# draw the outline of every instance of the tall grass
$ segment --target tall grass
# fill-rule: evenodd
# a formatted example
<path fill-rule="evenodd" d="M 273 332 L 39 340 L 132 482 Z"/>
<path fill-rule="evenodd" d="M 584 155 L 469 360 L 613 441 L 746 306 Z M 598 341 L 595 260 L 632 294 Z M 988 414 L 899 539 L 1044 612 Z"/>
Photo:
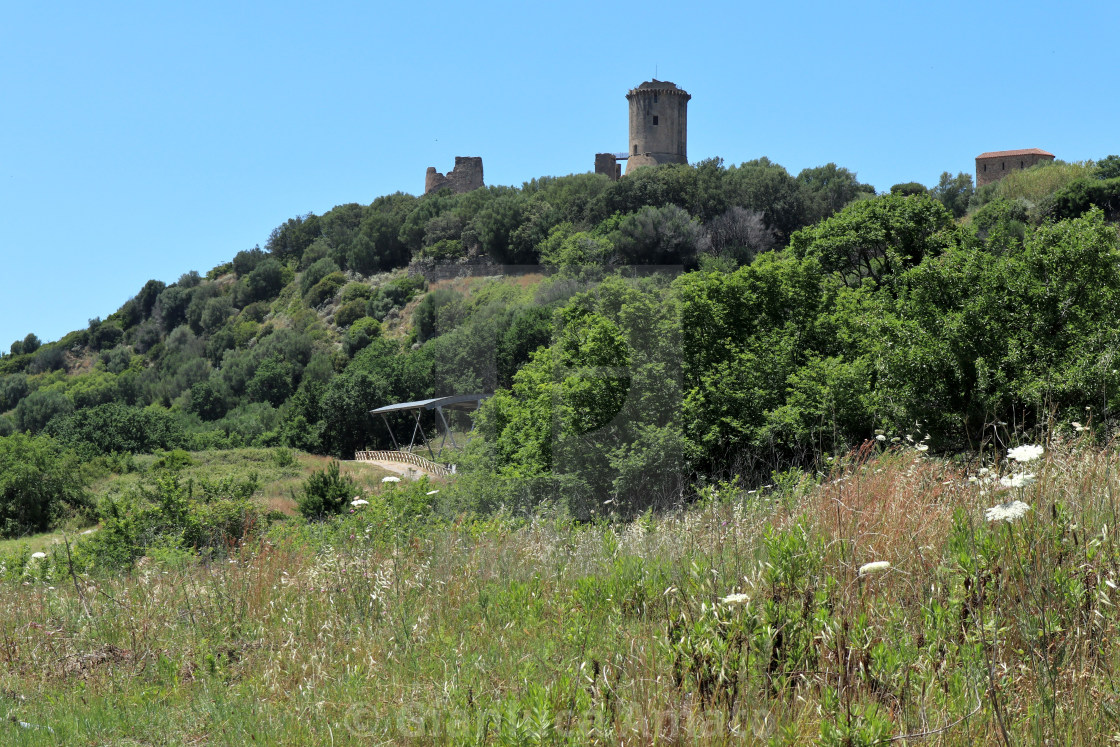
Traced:
<path fill-rule="evenodd" d="M 12 719 L 53 732 L 0 721 L 0 743 L 338 744 L 400 743 L 507 744 L 877 744 L 1100 744 L 1120 727 L 1120 693 L 1115 685 L 1120 565 L 1115 539 L 1118 456 L 1114 451 L 1056 439 L 1033 469 L 1039 480 L 1028 487 L 1000 489 L 998 481 L 970 480 L 983 467 L 1006 475 L 1007 464 L 949 464 L 909 447 L 866 446 L 825 475 L 781 474 L 769 488 L 722 484 L 706 490 L 704 500 L 683 510 L 627 522 L 576 525 L 558 513 L 402 522 L 389 510 L 349 515 L 321 524 L 286 522 L 221 562 L 145 559 L 127 576 L 70 575 L 65 565 L 25 559 L 22 571 L 0 584 L 0 710 Z M 985 521 L 984 509 L 1016 498 L 1032 509 L 1015 523 Z M 889 561 L 889 570 L 860 574 L 861 565 Z"/>

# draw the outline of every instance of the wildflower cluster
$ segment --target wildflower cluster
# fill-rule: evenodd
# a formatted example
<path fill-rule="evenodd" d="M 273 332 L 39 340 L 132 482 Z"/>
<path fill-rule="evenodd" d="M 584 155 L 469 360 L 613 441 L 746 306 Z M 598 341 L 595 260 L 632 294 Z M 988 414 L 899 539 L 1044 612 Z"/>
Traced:
<path fill-rule="evenodd" d="M 1009 461 L 1014 463 L 1010 473 L 1002 475 L 987 467 L 979 469 L 977 474 L 968 478 L 969 483 L 981 486 L 980 496 L 988 495 L 989 490 L 998 491 L 1009 489 L 1022 489 L 1037 483 L 1036 473 L 1026 471 L 1022 466 L 1040 458 L 1044 453 L 1044 448 L 1040 445 L 1022 445 L 1009 450 L 1007 454 Z M 1001 521 L 1012 522 L 1021 518 L 1030 510 L 1030 506 L 1021 500 L 1015 499 L 986 509 L 984 518 L 988 521 Z"/>

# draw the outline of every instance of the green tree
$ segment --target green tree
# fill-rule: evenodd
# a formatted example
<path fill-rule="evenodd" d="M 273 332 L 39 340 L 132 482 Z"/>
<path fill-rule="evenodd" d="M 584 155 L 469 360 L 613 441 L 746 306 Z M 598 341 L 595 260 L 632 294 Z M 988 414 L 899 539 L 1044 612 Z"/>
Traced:
<path fill-rule="evenodd" d="M 51 419 L 57 416 L 69 414 L 73 409 L 73 403 L 64 393 L 56 389 L 39 389 L 20 400 L 15 412 L 18 430 L 36 433 L 43 429 Z"/>
<path fill-rule="evenodd" d="M 8 437 L 0 437 L 0 537 L 14 537 L 47 530 L 67 512 L 88 509 L 89 503 L 75 457 L 62 449 L 51 437 L 16 434 Z"/>
<path fill-rule="evenodd" d="M 671 204 L 664 207 L 646 207 L 634 214 L 624 217 L 611 237 L 617 253 L 618 263 L 625 264 L 676 265 L 694 266 L 698 252 L 707 247 L 706 238 L 698 221 L 694 221 L 685 210 Z"/>
<path fill-rule="evenodd" d="M 282 262 L 286 262 L 291 259 L 300 260 L 305 250 L 320 234 L 319 218 L 312 213 L 292 218 L 273 230 L 266 244 L 266 250 Z"/>
<path fill-rule="evenodd" d="M 278 260 L 268 257 L 257 263 L 249 273 L 246 280 L 246 285 L 251 301 L 267 301 L 278 295 L 284 284 L 283 277 L 283 269 Z"/>
<path fill-rule="evenodd" d="M 941 202 L 952 213 L 955 218 L 962 218 L 967 212 L 974 191 L 972 175 L 961 171 L 954 177 L 948 172 L 942 172 L 937 186 L 930 190 L 930 195 Z"/>
<path fill-rule="evenodd" d="M 893 185 L 890 190 L 890 195 L 903 196 L 911 196 L 926 195 L 929 191 L 921 184 L 917 182 L 910 182 L 908 183 L 900 183 Z"/>
<path fill-rule="evenodd" d="M 814 223 L 837 212 L 857 198 L 874 196 L 875 190 L 871 185 L 860 183 L 853 172 L 831 162 L 823 166 L 803 169 L 796 178 L 806 193 L 807 222 Z"/>
<path fill-rule="evenodd" d="M 727 186 L 730 204 L 761 212 L 767 227 L 778 233 L 779 243 L 786 243 L 793 231 L 808 224 L 811 218 L 804 187 L 781 166 L 764 157 L 728 169 Z"/>
<path fill-rule="evenodd" d="M 295 372 L 292 364 L 276 355 L 262 361 L 258 366 L 253 376 L 248 382 L 246 391 L 251 400 L 261 402 L 268 402 L 274 406 L 279 405 L 290 396 L 295 387 Z"/>
<path fill-rule="evenodd" d="M 21 373 L 0 377 L 0 413 L 13 409 L 30 391 L 27 376 Z"/>
<path fill-rule="evenodd" d="M 867 279 L 879 284 L 890 283 L 895 275 L 918 264 L 926 257 L 938 254 L 955 239 L 952 215 L 941 203 L 924 194 L 911 196 L 889 195 L 854 203 L 836 215 L 813 227 L 802 230 L 792 237 L 791 248 L 797 257 L 814 259 L 827 273 L 834 273 L 848 286 L 857 287 Z"/>
<path fill-rule="evenodd" d="M 1120 178 L 1120 155 L 1110 155 L 1105 158 L 1097 162 L 1093 174 L 1098 179 L 1104 180 Z"/>

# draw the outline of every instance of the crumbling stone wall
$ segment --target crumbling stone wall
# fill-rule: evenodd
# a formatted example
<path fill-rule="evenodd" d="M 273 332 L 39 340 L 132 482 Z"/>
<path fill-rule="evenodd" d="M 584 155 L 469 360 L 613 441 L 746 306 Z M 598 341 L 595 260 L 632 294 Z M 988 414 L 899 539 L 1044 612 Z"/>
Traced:
<path fill-rule="evenodd" d="M 611 153 L 599 153 L 595 155 L 595 163 L 594 172 L 598 174 L 604 174 L 613 180 L 618 180 L 621 176 L 621 164 L 618 163 L 618 159 Z"/>
<path fill-rule="evenodd" d="M 454 169 L 445 175 L 436 171 L 435 167 L 427 167 L 424 195 L 445 188 L 449 188 L 456 193 L 465 193 L 484 186 L 482 157 L 456 156 Z"/>

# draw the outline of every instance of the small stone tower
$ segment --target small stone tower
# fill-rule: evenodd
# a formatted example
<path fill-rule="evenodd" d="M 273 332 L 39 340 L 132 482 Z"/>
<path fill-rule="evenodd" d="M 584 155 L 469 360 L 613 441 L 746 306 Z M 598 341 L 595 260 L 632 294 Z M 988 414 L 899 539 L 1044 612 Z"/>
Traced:
<path fill-rule="evenodd" d="M 669 163 L 687 163 L 687 104 L 692 96 L 672 83 L 653 79 L 630 90 L 626 97 L 629 103 L 629 156 L 626 171 L 627 175 L 636 167 Z"/>
<path fill-rule="evenodd" d="M 465 193 L 484 186 L 482 157 L 470 157 L 456 156 L 454 169 L 445 175 L 436 171 L 435 167 L 427 167 L 424 195 L 447 187 L 455 193 Z"/>

